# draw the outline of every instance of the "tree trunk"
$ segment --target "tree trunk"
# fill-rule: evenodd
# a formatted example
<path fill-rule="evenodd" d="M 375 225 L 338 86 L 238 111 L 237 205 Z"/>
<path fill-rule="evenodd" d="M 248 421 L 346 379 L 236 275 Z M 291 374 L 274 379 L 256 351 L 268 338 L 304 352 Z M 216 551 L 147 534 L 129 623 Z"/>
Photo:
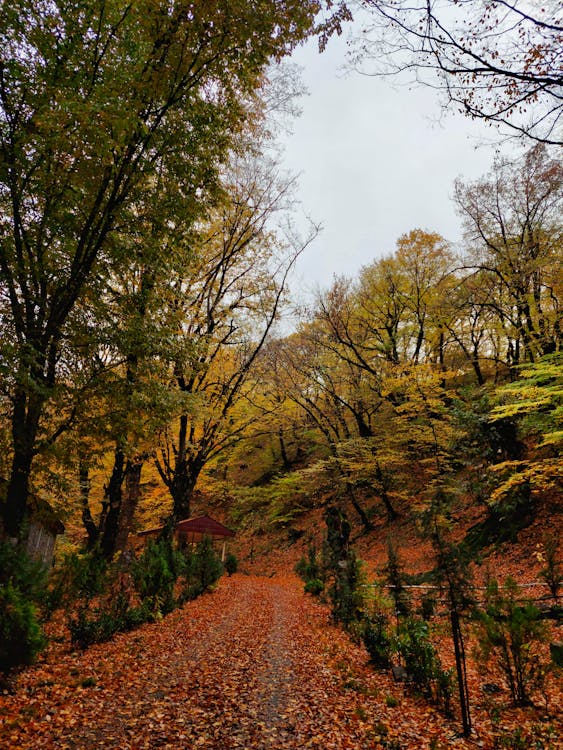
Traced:
<path fill-rule="evenodd" d="M 141 481 L 141 474 L 144 463 L 144 458 L 140 457 L 139 458 L 127 461 L 125 472 L 125 492 L 122 498 L 121 510 L 118 524 L 118 528 L 115 547 L 117 551 L 123 552 L 127 547 L 129 533 L 131 532 L 134 516 L 140 499 Z"/>
<path fill-rule="evenodd" d="M 196 457 L 192 460 L 185 460 L 175 466 L 174 478 L 169 487 L 173 500 L 173 516 L 175 523 L 190 517 L 191 509 L 191 499 L 200 473 L 205 462 L 200 457 Z"/>
<path fill-rule="evenodd" d="M 352 505 L 359 517 L 364 528 L 364 532 L 369 532 L 373 530 L 373 526 L 371 522 L 368 518 L 366 514 L 356 497 L 351 483 L 347 482 L 346 485 L 346 489 Z"/>
<path fill-rule="evenodd" d="M 456 669 L 458 683 L 463 733 L 465 737 L 471 736 L 471 722 L 469 696 L 466 669 L 466 663 L 463 636 L 460 623 L 459 615 L 455 608 L 455 604 L 451 603 L 450 616 L 455 655 Z M 454 593 L 450 591 L 450 598 L 455 597 Z"/>
<path fill-rule="evenodd" d="M 280 449 L 280 452 L 284 469 L 284 470 L 289 471 L 291 464 L 288 456 L 282 429 L 280 428 L 278 431 L 278 437 Z"/>
<path fill-rule="evenodd" d="M 480 386 L 484 385 L 485 382 L 480 365 L 478 353 L 474 347 L 474 352 L 471 358 L 471 364 L 477 378 L 478 384 Z"/>
<path fill-rule="evenodd" d="M 17 538 L 21 535 L 26 514 L 28 501 L 32 456 L 26 452 L 14 451 L 10 478 L 7 489 L 7 493 L 3 516 L 5 532 L 7 536 Z"/>
<path fill-rule="evenodd" d="M 361 438 L 369 438 L 373 437 L 373 431 L 362 415 L 359 410 L 355 409 L 351 409 L 353 414 L 358 428 L 358 433 Z"/>
<path fill-rule="evenodd" d="M 81 456 L 79 459 L 79 484 L 82 509 L 82 521 L 88 537 L 88 549 L 94 548 L 99 538 L 100 532 L 93 519 L 89 504 L 89 493 L 90 489 L 89 470 L 88 466 Z"/>
<path fill-rule="evenodd" d="M 380 496 L 385 507 L 389 521 L 393 521 L 398 518 L 398 514 L 392 504 L 387 490 L 388 482 L 378 462 L 376 463 L 376 478 L 380 486 Z"/>
<path fill-rule="evenodd" d="M 11 470 L 3 512 L 4 530 L 7 536 L 17 538 L 21 536 L 27 511 L 31 471 L 35 452 L 34 447 L 36 443 L 39 423 L 44 401 L 38 398 L 32 398 L 21 389 L 15 397 L 12 418 L 13 453 Z"/>
<path fill-rule="evenodd" d="M 115 449 L 114 460 L 114 464 L 111 477 L 109 482 L 105 489 L 105 499 L 100 520 L 101 544 L 101 550 L 104 557 L 109 560 L 112 558 L 116 551 L 116 547 L 123 496 L 122 490 L 125 473 L 124 468 L 125 460 L 123 450 L 119 447 Z"/>

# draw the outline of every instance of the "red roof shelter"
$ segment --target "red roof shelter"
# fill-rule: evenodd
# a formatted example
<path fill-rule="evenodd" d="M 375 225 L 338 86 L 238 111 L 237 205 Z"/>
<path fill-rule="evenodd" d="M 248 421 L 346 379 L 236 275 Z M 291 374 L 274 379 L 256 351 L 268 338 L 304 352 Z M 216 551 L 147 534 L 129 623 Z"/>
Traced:
<path fill-rule="evenodd" d="M 203 515 L 197 517 L 186 519 L 178 522 L 175 531 L 175 537 L 180 544 L 195 544 L 201 541 L 204 537 L 208 537 L 215 541 L 221 541 L 225 542 L 227 538 L 235 536 L 235 532 L 209 516 Z M 139 532 L 139 536 L 146 537 L 155 537 L 159 535 L 163 529 L 162 526 Z M 223 546 L 223 558 L 225 551 L 225 543 Z"/>

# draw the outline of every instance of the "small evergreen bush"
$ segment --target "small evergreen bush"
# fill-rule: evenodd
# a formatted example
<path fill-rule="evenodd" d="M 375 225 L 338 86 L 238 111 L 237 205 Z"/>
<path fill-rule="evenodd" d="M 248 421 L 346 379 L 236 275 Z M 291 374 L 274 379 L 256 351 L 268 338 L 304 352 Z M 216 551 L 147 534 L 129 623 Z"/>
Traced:
<path fill-rule="evenodd" d="M 188 551 L 185 556 L 185 586 L 181 597 L 183 601 L 193 599 L 209 590 L 219 579 L 223 572 L 223 566 L 220 559 L 213 548 L 212 540 L 208 537 L 204 537 L 193 551 Z"/>
<path fill-rule="evenodd" d="M 502 670 L 514 704 L 519 705 L 527 705 L 531 703 L 531 691 L 541 686 L 545 673 L 545 667 L 539 657 L 539 647 L 547 638 L 546 626 L 539 618 L 539 611 L 532 603 L 518 600 L 518 588 L 513 579 L 507 578 L 502 589 L 496 580 L 491 580 L 487 586 L 484 610 L 475 612 L 478 625 L 477 633 L 481 655 L 485 661 L 493 658 Z"/>
<path fill-rule="evenodd" d="M 320 564 L 317 558 L 317 551 L 314 546 L 310 546 L 307 553 L 307 557 L 302 556 L 295 566 L 294 570 L 304 582 L 304 591 L 315 596 L 320 595 L 324 590 L 325 586 L 323 578 L 323 572 Z"/>
<path fill-rule="evenodd" d="M 232 553 L 228 553 L 225 559 L 224 566 L 225 570 L 229 576 L 237 572 L 238 568 L 238 560 L 236 556 Z"/>
<path fill-rule="evenodd" d="M 158 620 L 171 611 L 181 602 L 194 598 L 210 588 L 219 578 L 223 570 L 222 563 L 213 550 L 211 540 L 205 538 L 195 550 L 185 554 L 174 548 L 168 540 L 150 541 L 140 557 L 131 563 L 131 572 L 114 576 L 107 592 L 96 607 L 84 600 L 76 610 L 76 615 L 68 620 L 72 644 L 84 649 L 93 644 L 110 640 L 116 633 L 130 630 L 146 622 Z M 185 581 L 184 590 L 177 601 L 175 597 L 175 584 L 181 576 Z M 141 604 L 135 603 L 138 595 Z"/>
<path fill-rule="evenodd" d="M 540 571 L 540 575 L 545 581 L 553 598 L 557 601 L 559 595 L 559 591 L 563 582 L 563 571 L 561 563 L 558 559 L 558 545 L 556 537 L 551 536 L 544 540 L 544 553 L 540 558 L 545 562 L 545 566 Z"/>
<path fill-rule="evenodd" d="M 401 624 L 398 634 L 398 650 L 404 660 L 405 668 L 414 686 L 418 690 L 427 698 L 443 704 L 448 710 L 453 687 L 452 674 L 442 669 L 440 660 L 436 649 L 430 640 L 428 623 L 412 616 L 405 619 Z"/>
<path fill-rule="evenodd" d="M 47 644 L 39 622 L 39 608 L 46 600 L 46 570 L 42 564 L 30 558 L 22 547 L 5 542 L 0 542 L 0 672 L 7 673 L 20 665 L 32 663 L 36 655 Z"/>
<path fill-rule="evenodd" d="M 332 602 L 332 609 L 334 618 L 348 628 L 354 623 L 361 622 L 364 615 L 365 594 L 363 588 L 364 581 L 363 563 L 356 555 L 353 550 L 348 550 L 346 559 L 339 561 L 333 571 L 333 581 L 328 593 Z"/>
<path fill-rule="evenodd" d="M 389 538 L 388 540 L 387 550 L 388 554 L 388 561 L 384 571 L 386 575 L 386 579 L 390 589 L 390 594 L 394 601 L 397 615 L 405 617 L 409 615 L 411 608 L 410 598 L 406 587 L 406 582 L 402 564 L 397 551 Z"/>
<path fill-rule="evenodd" d="M 437 601 L 435 596 L 431 593 L 427 593 L 422 596 L 420 603 L 420 607 L 419 611 L 422 618 L 427 621 L 431 619 L 435 613 Z"/>
<path fill-rule="evenodd" d="M 388 667 L 391 663 L 391 657 L 393 649 L 393 640 L 388 628 L 388 619 L 386 615 L 382 613 L 375 613 L 364 621 L 361 635 L 365 647 L 370 657 L 370 661 L 377 667 Z"/>
<path fill-rule="evenodd" d="M 323 545 L 322 563 L 323 577 L 330 584 L 327 592 L 332 605 L 332 615 L 335 620 L 342 623 L 347 630 L 359 636 L 360 624 L 364 616 L 365 602 L 365 579 L 362 562 L 356 555 L 350 544 L 351 527 L 346 515 L 339 507 L 330 505 L 325 510 L 324 517 L 327 529 L 325 541 Z"/>
<path fill-rule="evenodd" d="M 125 581 L 126 576 L 116 581 L 114 586 L 98 606 L 92 609 L 89 603 L 83 601 L 78 608 L 76 616 L 69 618 L 68 625 L 71 635 L 71 642 L 83 650 L 93 644 L 104 642 L 111 639 L 116 633 L 131 630 L 148 621 L 152 621 L 157 617 L 146 601 L 139 606 L 131 606 L 131 593 Z"/>
<path fill-rule="evenodd" d="M 109 613 L 98 608 L 92 611 L 87 605 L 81 604 L 78 609 L 76 616 L 69 618 L 68 625 L 71 637 L 71 642 L 74 646 L 84 649 L 95 643 L 103 642 L 110 639 L 114 633 L 118 631 L 119 627 L 110 617 Z"/>
<path fill-rule="evenodd" d="M 0 586 L 10 583 L 21 592 L 24 597 L 30 601 L 40 604 L 44 601 L 46 593 L 47 570 L 42 563 L 29 557 L 24 548 L 18 545 L 14 545 L 6 541 L 0 541 Z"/>
<path fill-rule="evenodd" d="M 223 571 L 221 562 L 213 547 L 211 539 L 205 536 L 197 546 L 195 554 L 193 558 L 194 562 L 193 572 L 199 585 L 200 593 L 204 593 L 218 581 Z"/>
<path fill-rule="evenodd" d="M 324 590 L 324 584 L 322 580 L 317 578 L 315 579 L 311 579 L 306 582 L 304 586 L 304 591 L 314 596 L 319 596 Z"/>
<path fill-rule="evenodd" d="M 310 546 L 307 553 L 307 557 L 303 556 L 301 558 L 295 566 L 295 571 L 305 582 L 321 578 L 321 567 L 317 557 L 317 551 L 314 546 Z"/>
<path fill-rule="evenodd" d="M 65 556 L 62 561 L 52 572 L 50 579 L 48 602 L 48 609 L 52 611 L 66 604 L 72 603 L 78 599 L 90 599 L 103 593 L 109 582 L 108 562 L 95 550 L 85 552 L 73 552 Z"/>
<path fill-rule="evenodd" d="M 0 586 L 0 672 L 7 673 L 17 666 L 32 663 L 36 656 L 47 644 L 38 621 L 35 605 L 22 591 L 11 583 Z"/>
<path fill-rule="evenodd" d="M 135 587 L 143 604 L 155 614 L 165 615 L 175 608 L 174 589 L 177 578 L 184 569 L 185 565 L 183 557 L 178 551 L 173 549 L 170 540 L 160 540 L 156 542 L 150 541 L 139 558 L 132 563 L 131 571 Z"/>

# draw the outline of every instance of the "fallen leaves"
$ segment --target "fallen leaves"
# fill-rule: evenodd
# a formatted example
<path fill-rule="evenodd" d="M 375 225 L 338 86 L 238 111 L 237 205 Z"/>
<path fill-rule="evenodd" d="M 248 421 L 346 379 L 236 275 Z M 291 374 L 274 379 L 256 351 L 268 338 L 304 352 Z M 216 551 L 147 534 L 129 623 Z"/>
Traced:
<path fill-rule="evenodd" d="M 46 659 L 17 677 L 14 695 L 0 695 L 0 746 L 24 750 L 46 748 L 118 748 L 125 750 L 164 748 L 198 748 L 210 750 L 262 749 L 377 750 L 395 745 L 405 750 L 456 747 L 467 750 L 476 743 L 455 739 L 456 728 L 423 701 L 403 693 L 387 673 L 375 672 L 368 666 L 365 651 L 351 642 L 346 634 L 330 624 L 326 608 L 302 593 L 301 584 L 292 577 L 267 578 L 239 575 L 222 580 L 216 592 L 191 602 L 159 623 L 147 625 L 80 653 L 65 651 L 64 645 L 52 646 Z"/>

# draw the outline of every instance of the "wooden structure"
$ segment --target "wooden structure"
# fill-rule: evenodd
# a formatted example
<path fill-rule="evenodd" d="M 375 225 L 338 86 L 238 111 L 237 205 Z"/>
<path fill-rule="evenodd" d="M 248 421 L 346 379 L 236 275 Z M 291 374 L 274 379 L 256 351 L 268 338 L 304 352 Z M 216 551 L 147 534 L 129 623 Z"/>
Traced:
<path fill-rule="evenodd" d="M 26 551 L 31 558 L 41 561 L 47 567 L 52 566 L 56 537 L 64 533 L 64 526 L 49 503 L 33 494 L 29 495 L 26 515 L 24 543 Z M 4 500 L 7 487 L 7 481 L 0 478 L 0 502 Z"/>
<path fill-rule="evenodd" d="M 29 524 L 26 543 L 26 550 L 32 558 L 40 560 L 47 566 L 52 566 L 56 537 L 64 533 L 65 527 L 47 502 L 32 497 L 29 518 Z"/>
<path fill-rule="evenodd" d="M 180 546 L 194 545 L 200 542 L 203 538 L 207 537 L 216 542 L 223 542 L 222 551 L 222 562 L 225 558 L 226 546 L 226 540 L 235 536 L 235 532 L 225 526 L 216 520 L 206 515 L 205 515 L 182 520 L 177 523 L 174 534 L 174 538 Z M 161 526 L 139 532 L 139 537 L 151 538 L 155 538 L 159 536 L 164 527 Z"/>

